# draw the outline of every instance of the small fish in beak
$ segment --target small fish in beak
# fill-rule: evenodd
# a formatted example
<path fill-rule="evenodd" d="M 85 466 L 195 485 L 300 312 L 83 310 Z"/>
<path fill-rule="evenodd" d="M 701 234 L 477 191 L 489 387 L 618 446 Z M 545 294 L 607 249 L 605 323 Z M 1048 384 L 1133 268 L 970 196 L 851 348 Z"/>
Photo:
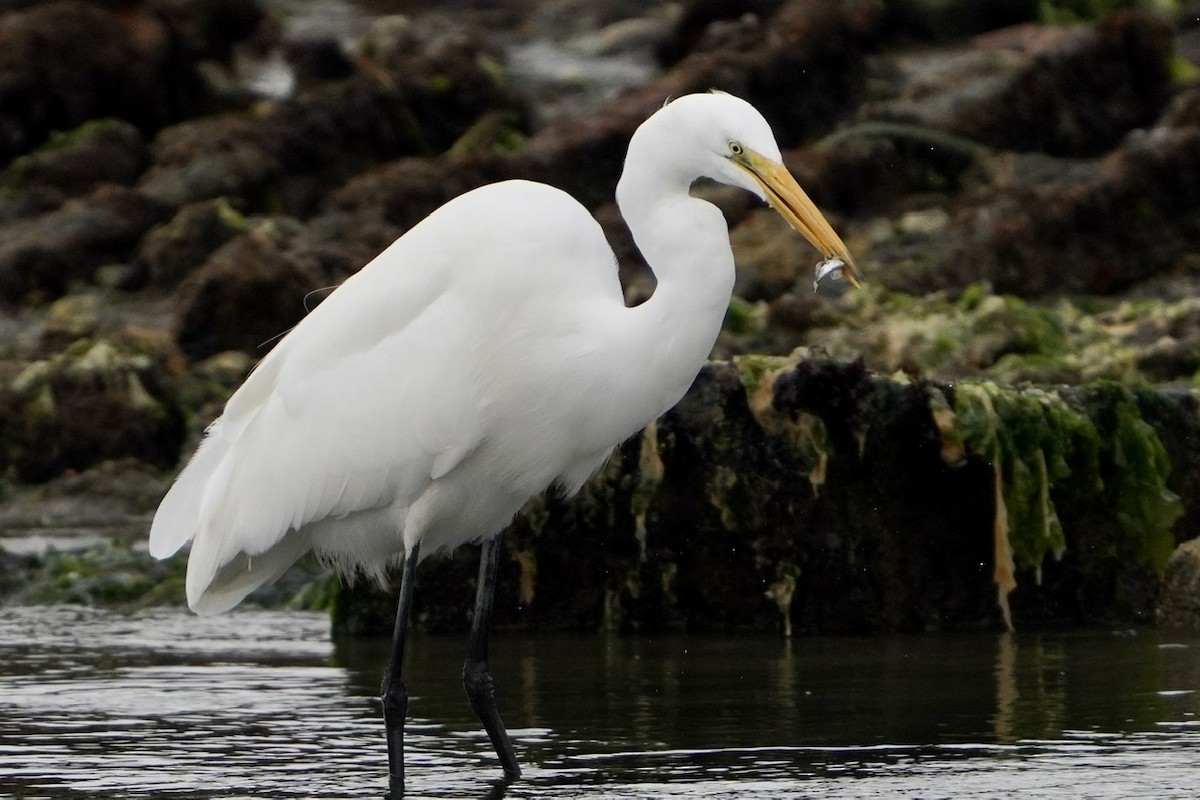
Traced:
<path fill-rule="evenodd" d="M 832 281 L 841 281 L 845 276 L 846 262 L 839 258 L 831 256 L 817 263 L 815 267 L 815 278 L 813 284 L 814 293 L 818 292 L 818 288 L 821 281 L 827 278 Z"/>

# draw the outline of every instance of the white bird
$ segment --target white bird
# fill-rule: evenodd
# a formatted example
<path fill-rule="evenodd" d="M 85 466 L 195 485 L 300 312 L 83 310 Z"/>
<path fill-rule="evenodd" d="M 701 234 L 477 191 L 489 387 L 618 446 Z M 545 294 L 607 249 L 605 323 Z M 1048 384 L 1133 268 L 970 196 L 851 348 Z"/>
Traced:
<path fill-rule="evenodd" d="M 225 612 L 309 551 L 343 569 L 382 578 L 389 566 L 404 562 L 394 644 L 383 692 L 392 796 L 403 794 L 403 727 L 408 698 L 400 676 L 413 575 L 419 558 L 482 539 L 480 579 L 463 683 L 510 779 L 519 776 L 519 766 L 495 704 L 487 661 L 487 635 L 502 531 L 526 501 L 554 484 L 572 494 L 602 466 L 615 447 L 680 400 L 711 351 L 731 297 L 735 268 L 725 218 L 715 206 L 689 194 L 694 180 L 704 177 L 747 190 L 766 200 L 825 256 L 845 262 L 844 275 L 857 286 L 857 272 L 845 245 L 787 171 L 769 125 L 752 105 L 725 93 L 687 95 L 665 105 L 638 128 L 631 140 L 616 199 L 638 247 L 658 279 L 653 296 L 637 307 L 626 307 L 612 250 L 594 217 L 569 195 L 544 184 L 512 180 L 479 188 L 452 200 L 407 232 L 329 296 L 269 353 L 236 392 L 160 505 L 150 530 L 150 554 L 165 559 L 191 541 L 186 587 L 189 606 L 200 614 Z"/>

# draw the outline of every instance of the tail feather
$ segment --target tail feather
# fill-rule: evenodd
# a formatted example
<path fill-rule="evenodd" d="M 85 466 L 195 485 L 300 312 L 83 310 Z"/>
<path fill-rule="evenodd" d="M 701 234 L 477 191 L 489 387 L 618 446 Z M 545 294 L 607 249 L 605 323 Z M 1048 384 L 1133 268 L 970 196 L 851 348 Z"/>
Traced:
<path fill-rule="evenodd" d="M 192 552 L 189 556 L 186 585 L 188 605 L 196 612 L 205 615 L 217 614 L 230 610 L 255 589 L 273 581 L 285 572 L 289 566 L 311 549 L 310 536 L 292 531 L 264 551 L 251 556 L 244 552 L 228 553 L 223 546 L 224 536 L 197 537 L 200 532 L 206 494 L 213 490 L 213 480 L 222 481 L 221 473 L 230 466 L 227 461 L 233 439 L 222 431 L 222 420 L 218 419 L 210 428 L 196 453 L 161 502 L 152 523 L 149 539 L 149 553 L 156 558 L 167 558 L 192 541 Z"/>
<path fill-rule="evenodd" d="M 311 549 L 310 537 L 304 533 L 292 531 L 267 550 L 252 557 L 241 551 L 211 575 L 202 574 L 207 562 L 203 560 L 189 560 L 187 580 L 187 597 L 190 608 L 200 615 L 215 615 L 232 609 L 254 590 L 277 579 L 297 560 Z"/>
<path fill-rule="evenodd" d="M 159 559 L 167 558 L 177 552 L 195 536 L 199 527 L 201 503 L 210 477 L 219 465 L 229 446 L 221 435 L 221 420 L 217 419 L 209 429 L 207 434 L 196 453 L 181 473 L 162 501 L 152 522 L 148 546 L 150 555 Z"/>

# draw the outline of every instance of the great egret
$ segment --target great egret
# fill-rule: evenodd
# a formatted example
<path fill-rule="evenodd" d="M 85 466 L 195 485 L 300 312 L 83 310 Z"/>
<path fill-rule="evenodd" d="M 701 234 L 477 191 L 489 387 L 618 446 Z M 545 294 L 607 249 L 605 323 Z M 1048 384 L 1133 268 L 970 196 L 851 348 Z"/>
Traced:
<path fill-rule="evenodd" d="M 503 528 L 529 498 L 555 484 L 572 494 L 607 460 L 613 448 L 680 400 L 710 352 L 730 301 L 735 268 L 725 220 L 717 207 L 689 193 L 700 176 L 745 189 L 766 200 L 825 256 L 844 261 L 844 275 L 857 286 L 857 272 L 845 245 L 783 165 L 769 124 L 749 103 L 724 93 L 686 95 L 666 105 L 640 125 L 631 140 L 616 199 L 637 245 L 657 277 L 657 289 L 641 306 L 626 307 L 612 251 L 594 218 L 570 196 L 544 184 L 510 180 L 476 189 L 449 202 L 401 237 L 327 298 L 267 355 L 233 396 L 158 509 L 150 535 L 150 554 L 163 559 L 192 541 L 186 584 L 188 603 L 199 614 L 225 612 L 310 550 L 342 569 L 381 578 L 390 564 L 404 561 L 393 646 L 382 690 L 392 796 L 403 794 L 403 724 L 408 704 L 401 669 L 414 572 L 420 557 L 482 539 L 481 568 L 463 678 L 467 693 L 510 779 L 521 771 L 496 707 L 486 643 Z"/>

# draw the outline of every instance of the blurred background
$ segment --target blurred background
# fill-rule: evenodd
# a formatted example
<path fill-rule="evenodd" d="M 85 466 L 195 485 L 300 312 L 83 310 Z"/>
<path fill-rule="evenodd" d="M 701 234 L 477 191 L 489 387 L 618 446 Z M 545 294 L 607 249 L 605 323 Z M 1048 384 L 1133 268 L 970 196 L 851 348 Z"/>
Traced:
<path fill-rule="evenodd" d="M 520 176 L 561 186 L 594 211 L 613 243 L 631 304 L 654 291 L 612 200 L 627 140 L 636 125 L 671 96 L 717 88 L 746 97 L 772 122 L 788 165 L 844 236 L 868 280 L 864 292 L 811 288 L 815 258 L 776 217 L 743 192 L 696 185 L 727 214 L 738 260 L 738 285 L 714 358 L 774 356 L 852 363 L 899 381 L 993 381 L 998 385 L 1090 386 L 1097 381 L 1189 391 L 1200 379 L 1200 3 L 1180 0 L 976 0 L 729 0 L 528 0 L 424 3 L 204 0 L 0 2 L 0 579 L 0 595 L 14 598 L 178 602 L 180 563 L 151 565 L 140 550 L 151 514 L 170 479 L 253 364 L 333 287 L 439 204 L 481 183 Z M 619 500 L 620 512 L 586 512 L 627 530 L 597 563 L 587 612 L 561 625 L 628 624 L 627 577 L 648 554 L 671 565 L 702 521 L 670 504 L 686 490 L 659 492 L 658 442 L 627 447 L 590 493 L 593 504 Z M 753 546 L 746 557 L 756 595 L 749 616 L 699 615 L 694 624 L 779 626 L 777 601 L 789 605 L 802 556 Z M 994 619 L 990 506 L 969 519 L 982 525 L 976 571 L 961 619 Z M 1193 513 L 1171 534 L 1180 511 L 1166 502 L 1143 513 L 1160 538 L 1137 595 L 1149 593 L 1173 544 L 1196 535 Z M 812 459 L 838 448 L 839 436 L 820 429 L 791 503 L 813 524 L 847 513 L 835 496 L 814 512 Z M 929 613 L 909 610 L 853 622 L 839 613 L 806 618 L 805 629 L 926 627 Z M 511 608 L 529 607 L 531 557 L 517 539 Z M 1047 512 L 1039 520 L 1050 539 L 1017 567 L 1039 574 L 1046 552 L 1063 552 Z M 552 497 L 531 517 L 534 539 L 564 505 Z M 69 552 L 96 546 L 84 562 L 118 564 L 93 579 Z M 274 599 L 287 599 L 322 570 L 315 565 Z M 987 506 L 994 498 L 985 470 L 981 490 L 968 496 Z M 1153 597 L 1121 606 L 1136 617 L 1153 608 Z M 678 542 L 655 540 L 655 529 L 683 529 Z M 717 502 L 716 524 L 729 528 L 730 509 Z M 742 360 L 738 380 L 766 369 Z M 1167 443 L 1176 467 L 1191 451 Z M 565 544 L 559 568 L 578 571 Z M 1146 478 L 1151 492 L 1167 490 L 1159 475 Z M 1174 492 L 1195 479 L 1175 470 Z M 468 570 L 445 582 L 470 583 Z"/>
<path fill-rule="evenodd" d="M 376 688 L 395 600 L 386 589 L 342 582 L 308 560 L 224 618 L 197 619 L 182 612 L 184 556 L 157 563 L 144 550 L 151 516 L 171 480 L 252 366 L 326 294 L 434 208 L 478 184 L 520 176 L 562 186 L 594 212 L 613 244 L 631 305 L 654 291 L 612 199 L 632 130 L 671 96 L 717 88 L 745 97 L 771 121 L 789 167 L 842 234 L 866 278 L 863 291 L 812 282 L 817 257 L 777 217 L 744 193 L 699 183 L 693 189 L 726 213 L 738 263 L 737 285 L 713 359 L 682 404 L 623 447 L 574 501 L 551 494 L 531 502 L 506 539 L 493 659 L 503 710 L 528 773 L 511 797 L 663 797 L 1193 796 L 1198 683 L 1200 610 L 1200 36 L 1200 0 L 412 0 L 0 0 L 0 709 L 0 793 L 15 796 L 378 796 L 385 770 Z M 414 787 L 432 797 L 503 796 L 489 749 L 461 698 L 458 636 L 469 622 L 477 559 L 469 548 L 421 566 L 407 673 L 415 690 L 410 736 Z"/>

